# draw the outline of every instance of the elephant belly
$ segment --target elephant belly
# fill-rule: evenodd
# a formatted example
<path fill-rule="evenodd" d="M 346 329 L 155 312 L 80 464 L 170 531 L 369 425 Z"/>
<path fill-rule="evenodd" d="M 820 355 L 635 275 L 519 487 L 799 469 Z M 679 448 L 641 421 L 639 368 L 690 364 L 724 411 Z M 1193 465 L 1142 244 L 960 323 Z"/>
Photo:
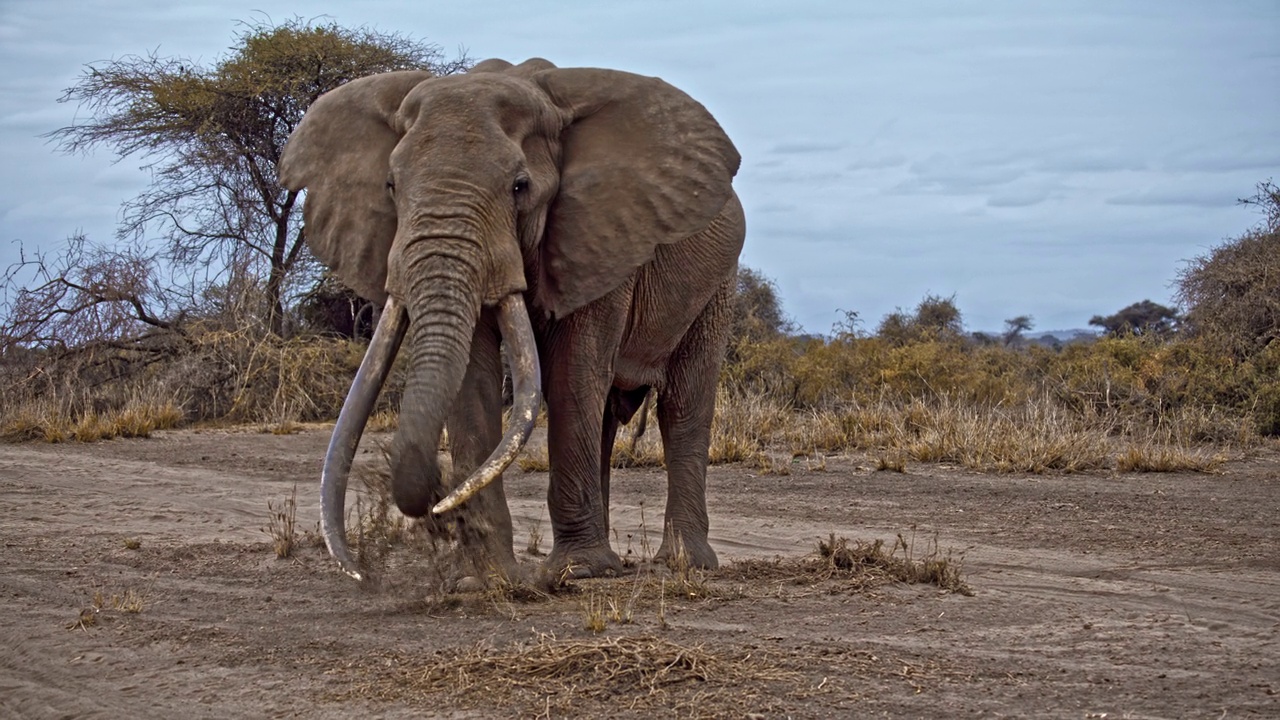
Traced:
<path fill-rule="evenodd" d="M 665 370 L 671 355 L 684 340 L 695 320 L 703 313 L 726 279 L 736 276 L 738 258 L 746 232 L 741 207 L 734 194 L 714 221 L 704 230 L 678 243 L 657 247 L 654 260 L 639 269 L 631 295 L 627 326 L 615 363 L 615 385 L 624 391 L 646 386 L 662 388 Z"/>

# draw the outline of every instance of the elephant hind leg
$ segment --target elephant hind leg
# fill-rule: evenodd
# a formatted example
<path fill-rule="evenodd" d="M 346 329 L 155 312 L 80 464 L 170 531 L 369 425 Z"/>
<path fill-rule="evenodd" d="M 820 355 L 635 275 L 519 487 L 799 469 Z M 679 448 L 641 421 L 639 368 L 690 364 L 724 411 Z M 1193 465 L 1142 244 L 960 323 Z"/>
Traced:
<path fill-rule="evenodd" d="M 658 420 L 663 442 L 668 475 L 668 489 L 664 523 L 664 537 L 658 553 L 658 559 L 670 559 L 683 552 L 693 567 L 712 569 L 718 567 L 718 560 L 708 541 L 709 523 L 706 502 L 706 475 L 719 372 L 728 339 L 732 297 L 736 275 L 725 280 L 685 335 L 668 363 L 665 386 L 658 399 Z"/>

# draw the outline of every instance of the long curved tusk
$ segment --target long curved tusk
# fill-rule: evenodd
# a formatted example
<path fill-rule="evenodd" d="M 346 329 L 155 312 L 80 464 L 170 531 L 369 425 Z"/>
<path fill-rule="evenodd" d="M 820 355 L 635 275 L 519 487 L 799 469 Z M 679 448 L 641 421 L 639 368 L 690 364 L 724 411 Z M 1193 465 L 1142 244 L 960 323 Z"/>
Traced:
<path fill-rule="evenodd" d="M 344 403 L 327 449 L 321 480 L 321 520 L 324 539 L 330 553 L 338 562 L 343 572 L 357 580 L 363 579 L 357 563 L 350 553 L 345 533 L 344 508 L 348 478 L 357 445 L 408 327 L 408 313 L 394 297 L 388 297 L 374 334 Z"/>
<path fill-rule="evenodd" d="M 542 399 L 540 389 L 541 375 L 536 343 L 521 293 L 515 293 L 504 298 L 499 305 L 498 319 L 501 335 L 506 347 L 513 380 L 513 404 L 508 423 L 508 428 L 502 440 L 489 457 L 472 475 L 449 495 L 434 506 L 432 512 L 436 514 L 444 513 L 461 505 L 494 480 L 514 461 L 532 432 Z"/>

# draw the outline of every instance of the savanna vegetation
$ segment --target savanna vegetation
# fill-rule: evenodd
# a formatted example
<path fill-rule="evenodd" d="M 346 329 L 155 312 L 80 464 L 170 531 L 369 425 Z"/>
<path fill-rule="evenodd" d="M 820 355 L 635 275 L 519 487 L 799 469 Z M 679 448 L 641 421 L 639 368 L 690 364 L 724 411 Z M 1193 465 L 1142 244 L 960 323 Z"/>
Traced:
<path fill-rule="evenodd" d="M 448 59 L 439 47 L 400 36 L 294 21 L 247 27 L 225 58 L 206 68 L 183 58 L 127 57 L 90 68 L 64 96 L 88 112 L 82 122 L 50 133 L 70 153 L 102 148 L 149 163 L 154 183 L 124 206 L 119 234 L 110 244 L 75 236 L 60 253 L 26 255 L 0 278 L 5 300 L 0 325 L 0 433 L 6 440 L 88 441 L 192 423 L 249 423 L 284 432 L 299 422 L 333 420 L 362 355 L 375 310 L 321 270 L 307 252 L 297 196 L 278 187 L 275 171 L 283 143 L 312 100 L 333 87 L 369 73 L 412 67 L 453 73 L 470 66 L 467 57 Z M 1019 314 L 994 336 L 967 332 L 955 298 L 930 296 L 886 316 L 869 332 L 852 311 L 826 336 L 799 335 L 768 276 L 750 267 L 740 271 L 733 339 L 723 371 L 711 460 L 750 463 L 769 473 L 822 468 L 827 453 L 866 452 L 882 470 L 901 470 L 908 462 L 943 462 L 994 471 L 1213 470 L 1231 453 L 1280 432 L 1280 191 L 1268 180 L 1246 202 L 1261 208 L 1263 222 L 1188 263 L 1177 276 L 1176 310 L 1147 300 L 1088 321 L 1104 334 L 1064 343 L 1030 342 L 1033 318 Z M 624 435 L 615 456 L 620 465 L 661 463 L 657 432 L 637 441 Z M 382 401 L 382 421 L 393 423 L 398 394 L 394 380 Z M 540 458 L 524 458 L 524 467 L 537 468 Z"/>

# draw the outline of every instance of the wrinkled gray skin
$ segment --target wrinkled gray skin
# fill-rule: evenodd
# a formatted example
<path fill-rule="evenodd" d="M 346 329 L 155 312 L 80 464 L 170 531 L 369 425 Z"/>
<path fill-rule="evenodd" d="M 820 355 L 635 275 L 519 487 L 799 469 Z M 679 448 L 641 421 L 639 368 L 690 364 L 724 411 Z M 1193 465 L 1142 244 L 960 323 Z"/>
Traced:
<path fill-rule="evenodd" d="M 409 373 L 391 455 L 393 497 L 403 513 L 421 517 L 490 455 L 502 436 L 500 335 L 494 308 L 511 294 L 522 294 L 534 334 L 549 417 L 550 488 L 553 547 L 544 567 L 557 574 L 569 566 L 576 576 L 609 574 L 622 568 L 608 537 L 609 457 L 617 429 L 632 416 L 651 387 L 658 393 L 658 417 L 668 471 L 665 536 L 658 555 L 670 556 L 680 541 L 695 566 L 714 568 L 718 561 L 707 540 L 706 467 L 717 377 L 727 341 L 729 305 L 745 231 L 742 209 L 731 185 L 740 157 L 718 124 L 700 104 L 659 79 L 602 69 L 561 69 L 537 58 L 516 66 L 496 59 L 482 62 L 466 75 L 439 77 L 416 71 L 381 74 L 352 82 L 315 101 L 287 145 L 279 177 L 287 189 L 308 189 L 305 210 L 307 240 L 316 255 L 358 293 L 379 303 L 391 296 L 409 311 Z M 462 539 L 490 564 L 514 567 L 511 522 L 500 477 L 459 508 L 437 518 L 463 528 Z M 439 437 L 447 425 L 455 471 L 443 479 L 436 461 Z"/>

